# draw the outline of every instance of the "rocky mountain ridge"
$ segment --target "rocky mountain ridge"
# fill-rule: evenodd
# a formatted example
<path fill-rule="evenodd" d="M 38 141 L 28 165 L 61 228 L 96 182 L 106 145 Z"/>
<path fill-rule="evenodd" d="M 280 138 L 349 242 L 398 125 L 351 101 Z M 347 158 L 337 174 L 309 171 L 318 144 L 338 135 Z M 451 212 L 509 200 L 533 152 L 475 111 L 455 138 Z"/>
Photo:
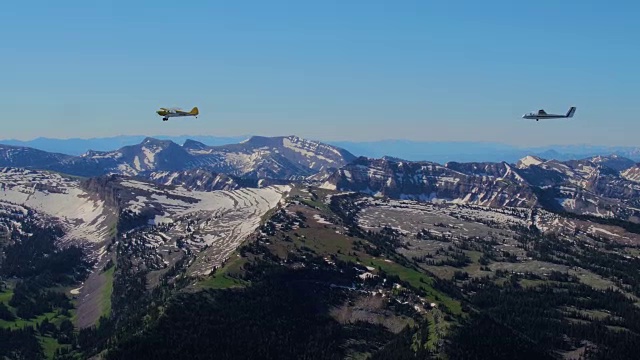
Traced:
<path fill-rule="evenodd" d="M 534 207 L 539 206 L 554 210 L 606 217 L 613 217 L 640 223 L 640 184 L 634 181 L 638 173 L 638 167 L 627 161 L 616 157 L 605 159 L 601 157 L 562 162 L 529 156 L 512 165 L 505 162 L 497 163 L 462 163 L 450 162 L 443 165 L 430 162 L 411 162 L 394 159 L 372 159 L 361 157 L 333 174 L 321 187 L 342 191 L 357 191 L 376 196 L 430 202 L 447 202 L 495 207 L 513 206 L 520 207 Z"/>
<path fill-rule="evenodd" d="M 112 173 L 124 175 L 149 177 L 152 173 L 165 172 L 177 172 L 195 169 L 253 179 L 283 179 L 292 180 L 301 179 L 322 172 L 332 172 L 356 158 L 354 155 L 343 149 L 293 136 L 273 137 L 258 137 L 254 136 L 240 143 L 220 146 L 209 146 L 193 140 L 186 140 L 182 146 L 170 140 L 147 138 L 137 145 L 129 145 L 113 151 L 89 151 L 79 156 L 74 156 L 50 153 L 25 147 L 0 146 L 0 166 L 7 166 L 56 171 L 72 175 L 87 177 L 104 175 Z"/>

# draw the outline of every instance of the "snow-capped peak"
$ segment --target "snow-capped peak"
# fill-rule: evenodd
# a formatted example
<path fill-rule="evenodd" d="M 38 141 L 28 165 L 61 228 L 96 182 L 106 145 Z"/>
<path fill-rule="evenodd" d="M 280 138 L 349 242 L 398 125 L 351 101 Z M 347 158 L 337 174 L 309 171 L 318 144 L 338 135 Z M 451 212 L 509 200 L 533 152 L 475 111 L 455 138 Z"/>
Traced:
<path fill-rule="evenodd" d="M 516 167 L 520 169 L 528 168 L 528 167 L 541 164 L 544 163 L 544 159 L 542 159 L 538 157 L 529 155 L 519 160 Z"/>

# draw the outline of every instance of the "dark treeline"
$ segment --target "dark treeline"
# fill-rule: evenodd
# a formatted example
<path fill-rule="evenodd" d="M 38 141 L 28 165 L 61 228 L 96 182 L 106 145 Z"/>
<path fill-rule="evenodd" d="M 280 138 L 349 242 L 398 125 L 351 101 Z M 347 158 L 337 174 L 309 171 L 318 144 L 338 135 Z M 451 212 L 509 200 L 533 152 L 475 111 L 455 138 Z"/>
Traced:
<path fill-rule="evenodd" d="M 510 360 L 514 359 L 525 360 L 554 360 L 558 358 L 545 351 L 546 349 L 520 333 L 486 315 L 480 315 L 474 314 L 464 325 L 455 330 L 448 342 L 447 354 L 450 360 Z"/>
<path fill-rule="evenodd" d="M 17 310 L 17 316 L 23 319 L 32 319 L 42 314 L 51 312 L 55 309 L 69 310 L 73 308 L 69 298 L 63 293 L 45 289 L 50 283 L 46 280 L 43 281 L 39 278 L 28 278 L 17 283 L 12 297 L 8 304 Z"/>
<path fill-rule="evenodd" d="M 349 195 L 333 196 L 331 199 L 329 206 L 330 210 L 338 216 L 349 229 L 349 235 L 357 237 L 363 237 L 364 235 L 361 229 L 359 228 L 357 218 L 358 212 L 361 210 L 356 201 L 362 196 L 358 194 L 347 194 Z"/>
<path fill-rule="evenodd" d="M 56 246 L 56 241 L 63 233 L 59 227 L 41 227 L 33 222 L 27 220 L 22 223 L 22 234 L 10 245 L 6 246 L 4 250 L 6 257 L 0 268 L 0 276 L 7 278 L 18 278 L 13 295 L 8 304 L 17 309 L 17 316 L 24 319 L 31 319 L 39 315 L 58 309 L 68 310 L 73 308 L 69 298 L 63 293 L 46 289 L 52 287 L 73 285 L 83 280 L 89 273 L 91 264 L 85 261 L 83 252 L 80 248 L 73 246 L 61 249 Z"/>
<path fill-rule="evenodd" d="M 427 349 L 426 345 L 429 339 L 429 325 L 427 321 L 419 325 L 421 326 L 411 327 L 407 327 L 400 332 L 397 336 L 380 350 L 372 355 L 368 360 L 428 360 L 437 358 Z"/>
<path fill-rule="evenodd" d="M 586 339 L 597 346 L 597 352 L 592 351 L 589 358 L 599 358 L 614 351 L 617 353 L 616 359 L 635 359 L 637 354 L 633 352 L 627 352 L 623 349 L 632 349 L 640 344 L 640 309 L 635 306 L 633 302 L 621 293 L 613 290 L 599 291 L 582 284 L 567 283 L 551 284 L 528 288 L 521 288 L 515 275 L 502 288 L 489 279 L 472 279 L 464 287 L 465 291 L 472 293 L 471 303 L 484 314 L 490 317 L 493 321 L 512 329 L 515 334 L 521 334 L 542 349 L 552 349 L 558 351 L 570 351 L 582 347 Z M 608 311 L 612 316 L 602 319 L 590 315 L 589 310 Z M 492 339 L 496 337 L 484 330 L 484 339 Z M 453 341 L 464 347 L 464 336 Z M 616 331 L 613 327 L 621 329 Z"/>
<path fill-rule="evenodd" d="M 613 281 L 618 286 L 632 292 L 635 296 L 640 296 L 640 259 L 633 257 L 627 257 L 618 253 L 607 251 L 610 246 L 608 242 L 598 243 L 602 247 L 597 247 L 580 241 L 570 242 L 556 235 L 550 235 L 524 236 L 518 239 L 530 249 L 526 254 L 538 260 L 551 262 L 568 266 L 584 268 Z"/>
<path fill-rule="evenodd" d="M 0 328 L 0 358 L 5 359 L 44 359 L 44 353 L 36 335 L 37 334 L 34 328 L 30 327 L 26 327 L 23 329 L 15 329 L 13 330 Z"/>
<path fill-rule="evenodd" d="M 57 239 L 63 235 L 63 231 L 58 227 L 51 226 L 41 227 L 31 221 L 23 221 L 22 226 L 22 232 L 14 242 L 4 248 L 5 258 L 0 269 L 0 275 L 7 277 L 27 278 L 39 276 L 46 274 L 52 286 L 60 285 L 64 286 L 74 284 L 84 279 L 90 270 L 90 265 L 84 259 L 83 251 L 74 245 L 60 250 L 56 244 Z M 22 234 L 32 234 L 27 236 Z"/>
<path fill-rule="evenodd" d="M 10 322 L 15 320 L 16 318 L 15 316 L 4 303 L 0 303 L 0 320 L 4 320 Z"/>
<path fill-rule="evenodd" d="M 213 290 L 180 295 L 173 300 L 155 326 L 139 335 L 119 344 L 108 354 L 107 359 L 156 359 L 160 358 L 189 359 L 343 359 L 349 348 L 349 339 L 365 337 L 378 344 L 385 343 L 390 337 L 386 329 L 366 324 L 353 324 L 343 326 L 328 315 L 328 309 L 342 303 L 349 297 L 348 290 L 327 286 L 332 277 L 340 284 L 346 280 L 343 273 L 308 269 L 294 270 L 262 263 L 253 266 L 252 271 L 255 275 L 253 285 L 245 289 Z M 375 346 L 368 345 L 368 350 L 377 350 Z"/>

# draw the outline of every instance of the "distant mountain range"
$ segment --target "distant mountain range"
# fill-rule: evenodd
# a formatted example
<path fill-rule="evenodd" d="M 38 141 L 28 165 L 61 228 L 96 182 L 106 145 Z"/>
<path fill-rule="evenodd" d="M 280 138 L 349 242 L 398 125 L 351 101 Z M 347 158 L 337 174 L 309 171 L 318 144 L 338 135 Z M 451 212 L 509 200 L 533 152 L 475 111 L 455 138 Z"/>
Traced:
<path fill-rule="evenodd" d="M 55 171 L 71 175 L 89 177 L 115 173 L 123 175 L 149 177 L 153 175 L 156 179 L 171 183 L 178 174 L 187 170 L 198 169 L 212 173 L 205 178 L 215 178 L 218 173 L 250 179 L 284 179 L 289 180 L 302 179 L 320 173 L 329 174 L 353 160 L 357 157 L 343 149 L 329 145 L 292 136 L 267 138 L 255 136 L 239 143 L 215 146 L 210 146 L 188 138 L 182 146 L 170 140 L 146 138 L 138 144 L 124 146 L 116 150 L 104 151 L 91 150 L 79 156 L 48 152 L 27 147 L 0 145 L 0 166 L 16 167 Z"/>
<path fill-rule="evenodd" d="M 498 143 L 466 142 L 426 142 L 402 140 L 382 140 L 367 142 L 343 141 L 323 141 L 324 143 L 345 149 L 354 154 L 373 158 L 392 157 L 413 161 L 429 161 L 444 163 L 452 161 L 461 162 L 497 162 L 504 161 L 512 163 L 528 155 L 538 156 L 547 159 L 552 159 L 564 161 L 581 159 L 601 155 L 609 155 L 614 154 L 640 162 L 640 147 L 624 147 L 577 145 L 564 145 L 524 148 Z M 123 147 L 138 144 L 149 136 L 135 135 L 85 139 L 74 138 L 68 139 L 37 138 L 29 141 L 13 140 L 0 140 L 0 144 L 29 147 L 49 152 L 78 156 L 90 151 L 109 151 Z M 162 140 L 170 140 L 178 144 L 182 144 L 188 140 L 193 140 L 209 146 L 215 146 L 235 144 L 251 137 L 249 136 L 225 137 L 188 135 L 176 136 L 157 135 L 151 138 Z"/>
<path fill-rule="evenodd" d="M 468 142 L 425 142 L 402 140 L 382 140 L 384 141 L 362 142 L 341 141 L 328 143 L 346 149 L 355 154 L 372 158 L 393 157 L 411 161 L 431 161 L 439 163 L 454 162 L 498 162 L 502 161 L 513 163 L 526 156 L 531 155 L 547 159 L 553 159 L 562 161 L 583 159 L 600 155 L 605 156 L 615 154 L 635 161 L 640 163 L 640 147 L 624 147 L 581 145 L 562 145 L 539 147 L 518 147 L 500 143 Z"/>
<path fill-rule="evenodd" d="M 0 144 L 18 146 L 29 147 L 49 152 L 59 153 L 71 155 L 81 155 L 91 150 L 96 151 L 109 151 L 123 147 L 140 143 L 150 136 L 140 135 L 124 135 L 120 136 L 82 139 L 78 138 L 61 139 L 41 137 L 27 141 L 11 139 L 4 140 L 0 140 Z M 201 142 L 211 146 L 231 144 L 236 143 L 248 138 L 248 136 L 228 137 L 202 136 L 167 136 L 160 135 L 152 137 L 161 140 L 170 140 L 179 144 L 183 143 L 187 140 L 192 140 Z"/>

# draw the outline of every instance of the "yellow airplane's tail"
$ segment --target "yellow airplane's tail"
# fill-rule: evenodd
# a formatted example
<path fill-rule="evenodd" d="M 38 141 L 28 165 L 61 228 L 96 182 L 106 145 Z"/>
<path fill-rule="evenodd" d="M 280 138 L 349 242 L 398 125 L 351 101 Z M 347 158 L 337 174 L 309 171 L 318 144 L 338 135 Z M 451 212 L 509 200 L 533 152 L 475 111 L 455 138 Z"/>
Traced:
<path fill-rule="evenodd" d="M 190 114 L 194 115 L 198 115 L 199 113 L 199 111 L 197 107 L 194 107 L 190 112 Z"/>

